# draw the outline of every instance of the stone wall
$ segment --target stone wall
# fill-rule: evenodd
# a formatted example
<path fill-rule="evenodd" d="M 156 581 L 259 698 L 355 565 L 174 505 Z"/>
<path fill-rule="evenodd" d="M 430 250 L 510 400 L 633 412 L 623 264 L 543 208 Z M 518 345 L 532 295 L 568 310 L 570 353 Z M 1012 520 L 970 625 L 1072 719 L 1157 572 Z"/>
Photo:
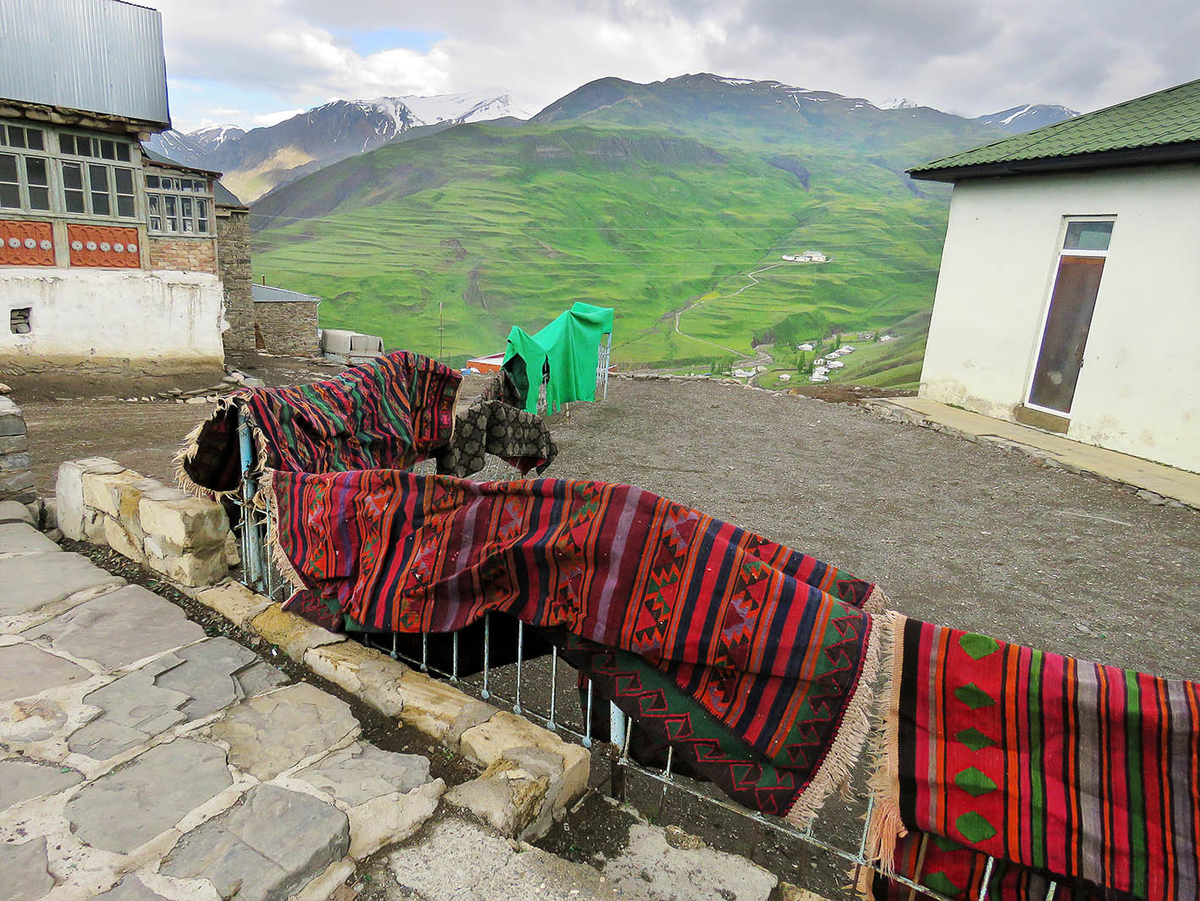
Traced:
<path fill-rule="evenodd" d="M 26 426 L 21 409 L 10 398 L 0 396 L 0 501 L 13 500 L 29 504 L 37 499 L 31 468 Z"/>
<path fill-rule="evenodd" d="M 225 512 L 217 503 L 199 499 L 127 469 L 112 459 L 94 457 L 60 464 L 56 486 L 56 509 L 59 527 L 67 538 L 109 547 L 128 558 L 186 586 L 213 585 L 227 576 L 231 532 Z"/>
<path fill-rule="evenodd" d="M 269 353 L 295 356 L 314 356 L 319 353 L 317 303 L 309 301 L 291 302 L 260 302 L 254 304 L 256 322 L 265 343 L 264 349 Z"/>
<path fill-rule="evenodd" d="M 249 218 L 248 210 L 229 207 L 218 207 L 216 219 L 219 276 L 224 290 L 227 328 L 223 335 L 225 351 L 253 351 L 255 347 L 255 314 L 251 285 L 252 281 Z"/>
<path fill-rule="evenodd" d="M 218 274 L 217 257 L 217 240 L 213 237 L 174 237 L 151 235 L 148 239 L 149 265 L 151 269 L 172 270 Z"/>

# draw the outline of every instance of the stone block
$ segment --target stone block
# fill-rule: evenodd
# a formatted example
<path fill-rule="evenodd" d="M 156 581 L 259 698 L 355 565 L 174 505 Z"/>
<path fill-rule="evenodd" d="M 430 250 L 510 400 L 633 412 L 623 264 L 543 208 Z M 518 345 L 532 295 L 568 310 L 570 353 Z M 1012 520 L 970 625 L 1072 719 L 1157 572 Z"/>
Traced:
<path fill-rule="evenodd" d="M 14 501 L 2 501 L 0 505 L 0 524 L 13 523 L 22 523 L 32 526 L 36 526 L 33 515 L 27 505 Z"/>
<path fill-rule="evenodd" d="M 66 806 L 64 814 L 78 838 L 91 846 L 122 854 L 128 854 L 176 824 L 192 811 L 231 785 L 233 780 L 225 761 L 225 754 L 218 746 L 182 738 L 148 750 L 126 765 L 103 775 L 83 788 Z"/>
<path fill-rule="evenodd" d="M 242 626 L 270 607 L 272 602 L 264 596 L 259 595 L 240 583 L 232 580 L 228 580 L 216 586 L 201 589 L 193 594 L 196 600 L 225 617 L 236 625 Z"/>
<path fill-rule="evenodd" d="M 85 505 L 115 518 L 137 520 L 138 504 L 141 498 L 141 485 L 152 487 L 160 484 L 149 480 L 130 470 L 123 470 L 115 473 L 85 471 L 82 475 L 83 501 Z"/>
<path fill-rule="evenodd" d="M 152 535 L 146 535 L 143 544 L 145 552 L 144 562 L 152 570 L 166 576 L 173 581 L 189 587 L 209 586 L 217 584 L 226 578 L 228 569 L 223 546 L 173 553 L 176 549 L 161 542 Z"/>
<path fill-rule="evenodd" d="M 444 796 L 447 803 L 467 810 L 479 817 L 505 836 L 513 838 L 523 835 L 529 826 L 538 818 L 550 784 L 549 778 L 530 773 L 509 760 L 502 760 L 491 766 L 478 778 L 451 788 Z"/>
<path fill-rule="evenodd" d="M 104 465 L 112 467 L 119 471 L 121 467 L 113 461 L 106 458 L 88 458 L 81 460 L 63 462 L 59 467 L 56 480 L 55 494 L 59 515 L 59 525 L 65 536 L 73 540 L 79 541 L 85 538 L 84 527 L 85 509 L 82 488 L 82 479 L 84 472 L 94 465 Z"/>
<path fill-rule="evenodd" d="M 33 474 L 28 469 L 9 472 L 0 472 L 0 500 L 14 500 L 24 503 L 34 502 L 37 496 Z"/>
<path fill-rule="evenodd" d="M 476 701 L 472 698 L 447 683 L 433 679 L 417 671 L 408 670 L 399 681 L 398 689 L 403 703 L 403 714 L 405 723 L 440 741 L 449 735 L 460 715 Z"/>
<path fill-rule="evenodd" d="M 85 507 L 82 528 L 84 541 L 99 546 L 107 546 L 107 539 L 104 526 L 105 522 L 108 518 L 104 513 Z"/>
<path fill-rule="evenodd" d="M 52 530 L 58 528 L 57 513 L 57 504 L 55 499 L 53 497 L 42 500 L 42 514 L 40 528 L 47 530 Z"/>
<path fill-rule="evenodd" d="M 31 525 L 23 523 L 0 524 L 0 554 L 38 554 L 61 553 L 61 549 Z"/>
<path fill-rule="evenodd" d="M 307 650 L 302 660 L 312 671 L 349 692 L 373 708 L 390 717 L 399 717 L 404 708 L 404 700 L 399 688 L 400 678 L 409 671 L 407 666 L 376 650 L 368 648 L 353 640 Z"/>
<path fill-rule="evenodd" d="M 181 840 L 162 865 L 161 872 L 166 876 L 208 879 L 223 899 L 235 897 L 241 901 L 264 901 L 286 898 L 344 857 L 349 845 L 349 826 L 346 814 L 314 797 L 271 785 L 260 785 L 249 790 L 241 804 L 199 826 Z"/>
<path fill-rule="evenodd" d="M 209 548 L 218 545 L 222 547 L 229 532 L 229 524 L 223 509 L 214 502 L 192 497 L 168 500 L 158 500 L 142 497 L 139 508 L 141 527 L 146 535 L 153 536 L 182 549 Z"/>
<path fill-rule="evenodd" d="M 73 595 L 90 589 L 98 590 L 123 584 L 123 580 L 95 566 L 81 555 L 60 552 L 51 557 L 36 554 L 0 560 L 0 616 L 11 616 L 25 614 L 44 606 L 62 601 Z"/>
<path fill-rule="evenodd" d="M 306 652 L 316 647 L 346 641 L 344 637 L 330 632 L 297 615 L 284 610 L 278 604 L 273 604 L 251 621 L 250 628 L 264 639 L 278 646 L 296 662 L 302 663 Z"/>
<path fill-rule="evenodd" d="M 102 534 L 104 539 L 103 543 L 127 558 L 142 565 L 146 565 L 147 559 L 139 530 L 136 532 L 126 526 L 123 521 L 110 516 L 102 516 L 101 521 Z"/>
<path fill-rule="evenodd" d="M 20 408 L 8 397 L 0 397 L 0 436 L 14 436 L 26 434 L 26 425 Z"/>
<path fill-rule="evenodd" d="M 7 454 L 20 452 L 28 450 L 28 436 L 23 434 L 17 435 L 0 436 L 0 454 Z"/>
<path fill-rule="evenodd" d="M 31 469 L 31 457 L 27 450 L 20 452 L 12 452 L 4 453 L 0 452 L 0 472 L 25 471 Z"/>
<path fill-rule="evenodd" d="M 127 876 L 109 891 L 95 897 L 92 901 L 169 901 L 171 900 L 146 887 L 137 877 L 131 874 Z"/>
<path fill-rule="evenodd" d="M 88 671 L 69 661 L 46 652 L 30 644 L 16 644 L 0 647 L 0 701 L 7 701 L 35 695 L 46 690 L 87 681 L 92 676 Z"/>
<path fill-rule="evenodd" d="M 29 799 L 54 794 L 80 782 L 83 778 L 79 772 L 65 767 L 45 765 L 28 760 L 10 758 L 0 760 L 0 811 Z"/>
<path fill-rule="evenodd" d="M 54 888 L 55 880 L 49 871 L 45 837 L 38 837 L 22 844 L 0 843 L 0 871 L 3 875 L 5 898 L 9 901 L 37 901 Z"/>

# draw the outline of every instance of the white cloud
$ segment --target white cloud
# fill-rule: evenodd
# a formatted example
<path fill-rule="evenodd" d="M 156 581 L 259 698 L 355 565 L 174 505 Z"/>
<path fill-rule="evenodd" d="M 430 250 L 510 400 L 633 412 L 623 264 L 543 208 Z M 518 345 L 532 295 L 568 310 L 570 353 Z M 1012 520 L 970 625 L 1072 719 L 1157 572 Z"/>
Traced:
<path fill-rule="evenodd" d="M 614 75 L 635 81 L 651 81 L 697 71 L 781 81 L 871 98 L 902 96 L 952 111 L 974 116 L 1024 102 L 1059 102 L 1087 110 L 1200 76 L 1200 8 L 1191 0 L 1143 0 L 1135 14 L 1123 0 L 985 0 L 971 5 L 955 0 L 844 0 L 840 4 L 799 5 L 790 0 L 472 0 L 430 4 L 372 0 L 151 0 L 163 13 L 168 66 L 174 79 L 201 80 L 262 97 L 255 116 L 283 106 L 314 105 L 329 96 L 352 98 L 474 90 L 484 85 L 500 85 L 540 106 L 597 77 Z M 361 56 L 342 33 L 385 30 L 445 34 L 426 49 L 395 48 Z"/>
<path fill-rule="evenodd" d="M 254 126 L 263 127 L 268 127 L 279 123 L 302 113 L 306 111 L 305 108 L 294 108 L 296 109 L 284 110 L 260 114 L 252 116 L 251 120 Z"/>

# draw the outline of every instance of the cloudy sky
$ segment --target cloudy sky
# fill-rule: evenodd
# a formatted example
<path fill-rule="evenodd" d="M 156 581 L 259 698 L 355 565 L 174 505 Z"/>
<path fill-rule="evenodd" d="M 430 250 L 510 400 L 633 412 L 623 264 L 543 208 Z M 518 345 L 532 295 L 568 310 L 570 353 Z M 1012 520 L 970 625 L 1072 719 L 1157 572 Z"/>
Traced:
<path fill-rule="evenodd" d="M 644 83 L 695 71 L 778 81 L 881 101 L 898 96 L 970 117 L 1028 102 L 1062 103 L 1085 112 L 1200 76 L 1200 5 L 1193 0 L 925 0 L 848 0 L 811 4 L 785 0 L 411 0 L 141 0 L 163 12 L 172 117 L 182 130 L 226 122 L 252 128 L 333 99 L 503 89 L 534 110 L 592 79 L 612 75 Z"/>

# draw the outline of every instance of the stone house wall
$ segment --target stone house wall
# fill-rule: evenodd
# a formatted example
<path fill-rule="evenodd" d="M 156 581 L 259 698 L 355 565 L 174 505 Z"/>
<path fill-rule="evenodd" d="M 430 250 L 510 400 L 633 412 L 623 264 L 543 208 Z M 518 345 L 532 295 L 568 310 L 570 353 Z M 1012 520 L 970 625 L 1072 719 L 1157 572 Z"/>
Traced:
<path fill-rule="evenodd" d="M 148 239 L 149 261 L 150 269 L 173 270 L 218 274 L 217 255 L 217 242 L 215 238 L 181 237 L 174 237 L 151 235 Z"/>
<path fill-rule="evenodd" d="M 316 356 L 319 352 L 317 302 L 307 301 L 290 302 L 259 302 L 254 304 L 256 325 L 265 345 L 262 349 L 270 353 L 297 356 Z"/>
<path fill-rule="evenodd" d="M 218 206 L 216 210 L 216 222 L 219 276 L 224 290 L 227 328 L 223 335 L 225 351 L 253 351 L 255 347 L 255 312 L 251 286 L 252 280 L 249 217 L 248 209 Z"/>
<path fill-rule="evenodd" d="M 37 498 L 31 467 L 26 425 L 22 411 L 10 398 L 0 396 L 0 501 L 13 500 L 28 504 Z"/>

